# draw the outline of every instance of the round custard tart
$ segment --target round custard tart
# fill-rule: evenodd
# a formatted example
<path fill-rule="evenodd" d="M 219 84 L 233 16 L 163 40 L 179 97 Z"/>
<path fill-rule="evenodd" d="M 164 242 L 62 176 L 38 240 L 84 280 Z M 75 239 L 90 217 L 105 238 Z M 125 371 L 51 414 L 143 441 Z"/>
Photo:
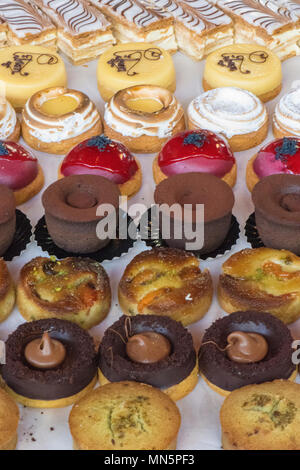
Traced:
<path fill-rule="evenodd" d="M 20 415 L 18 407 L 12 398 L 0 387 L 0 450 L 13 450 L 16 448 L 18 437 L 17 433 Z"/>
<path fill-rule="evenodd" d="M 249 191 L 252 191 L 256 184 L 262 179 L 268 176 L 277 174 L 296 175 L 300 175 L 300 138 L 292 137 L 282 137 L 284 138 L 274 140 L 263 147 L 248 161 L 246 172 L 246 181 Z"/>
<path fill-rule="evenodd" d="M 56 408 L 68 406 L 72 404 L 93 388 L 96 382 L 97 365 L 96 360 L 96 353 L 92 337 L 85 331 L 77 325 L 68 321 L 52 318 L 22 324 L 9 336 L 6 342 L 6 363 L 2 366 L 1 371 L 7 392 L 18 402 L 26 406 L 37 408 Z"/>
<path fill-rule="evenodd" d="M 300 385 L 286 380 L 274 380 L 276 381 L 255 385 L 250 385 L 234 391 L 226 398 L 222 406 L 220 414 L 220 418 L 222 430 L 222 446 L 224 450 L 299 450 L 300 446 L 300 441 L 298 431 L 300 424 L 300 404 L 299 399 Z"/>
<path fill-rule="evenodd" d="M 14 237 L 16 229 L 16 219 L 15 198 L 13 193 L 11 189 L 4 185 L 0 184 L 0 199 L 1 203 L 0 208 L 0 256 L 4 255 L 4 254 L 13 242 Z"/>
<path fill-rule="evenodd" d="M 29 151 L 19 144 L 11 141 L 0 141 L 0 165 L 1 169 L 0 176 L 0 183 L 10 188 L 14 193 L 16 205 L 22 204 L 30 199 L 38 193 L 42 188 L 44 184 L 44 176 L 43 171 L 36 157 Z"/>
<path fill-rule="evenodd" d="M 75 449 L 81 450 L 175 450 L 181 420 L 180 413 L 176 405 L 166 394 L 155 388 L 148 385 L 135 382 L 120 382 L 105 385 L 96 389 L 84 397 L 73 406 L 69 418 L 70 431 L 72 435 Z"/>
<path fill-rule="evenodd" d="M 15 304 L 15 288 L 12 279 L 5 262 L 1 257 L 0 259 L 0 322 L 4 321 L 8 317 L 12 311 Z"/>
<path fill-rule="evenodd" d="M 140 314 L 145 315 L 162 315 L 167 316 L 186 325 L 196 322 L 205 315 L 211 304 L 213 293 L 212 279 L 208 270 L 201 272 L 198 259 L 193 255 L 184 251 L 170 248 L 157 248 L 138 254 L 127 266 L 119 284 L 119 302 L 124 314 L 132 316 Z"/>
<path fill-rule="evenodd" d="M 18 307 L 22 316 L 28 321 L 54 317 L 74 322 L 86 329 L 98 324 L 107 316 L 111 303 L 111 293 L 109 279 L 106 272 L 99 262 L 86 258 L 66 258 L 60 261 L 49 258 L 38 257 L 32 260 L 22 268 L 17 290 Z"/>
<path fill-rule="evenodd" d="M 232 151 L 242 151 L 256 146 L 262 142 L 266 137 L 268 132 L 268 117 L 266 108 L 259 98 L 249 91 L 235 87 L 223 87 L 207 91 L 196 98 L 191 102 L 188 108 L 188 123 L 190 129 L 208 129 L 214 132 L 219 133 L 227 139 Z"/>
<path fill-rule="evenodd" d="M 19 140 L 21 128 L 19 120 L 17 118 L 15 110 L 12 106 L 5 98 L 1 96 L 0 99 L 0 140 L 7 141 L 16 142 Z"/>
<path fill-rule="evenodd" d="M 132 151 L 138 153 L 150 153 L 159 152 L 166 140 L 185 129 L 185 122 L 183 109 L 171 92 L 167 89 L 151 85 L 138 85 L 121 90 L 114 95 L 106 105 L 104 117 L 104 130 L 106 135 L 121 142 L 125 145 Z"/>
<path fill-rule="evenodd" d="M 234 390 L 250 384 L 261 383 L 278 379 L 288 379 L 295 380 L 297 373 L 297 368 L 292 362 L 292 345 L 293 339 L 289 329 L 284 323 L 270 314 L 253 311 L 235 312 L 235 313 L 215 321 L 205 332 L 199 352 L 199 368 L 202 376 L 212 389 L 225 396 Z"/>
<path fill-rule="evenodd" d="M 29 146 L 37 150 L 53 154 L 65 154 L 72 148 L 80 142 L 86 139 L 102 132 L 102 123 L 100 115 L 95 106 L 88 96 L 79 91 L 60 87 L 54 87 L 37 92 L 29 98 L 23 110 L 22 131 L 23 138 Z"/>
<path fill-rule="evenodd" d="M 236 311 L 241 311 L 254 310 L 262 312 L 269 312 L 287 324 L 296 321 L 300 315 L 300 259 L 294 254 L 286 250 L 277 250 L 269 248 L 258 248 L 256 249 L 245 249 L 232 255 L 222 266 L 222 273 L 219 279 L 218 294 L 220 306 L 228 313 L 232 313 Z"/>
<path fill-rule="evenodd" d="M 106 330 L 99 348 L 99 380 L 101 384 L 126 380 L 145 383 L 161 389 L 175 401 L 180 399 L 192 392 L 198 381 L 198 369 L 196 355 L 191 334 L 179 323 L 165 316 L 149 315 L 138 315 L 133 317 L 123 316 Z"/>
<path fill-rule="evenodd" d="M 139 162 L 124 145 L 119 142 L 114 141 L 103 135 L 98 135 L 79 144 L 70 151 L 63 161 L 59 168 L 58 175 L 59 178 L 75 175 L 86 174 L 96 175 L 104 177 L 118 185 L 121 195 L 131 197 L 139 191 L 142 181 L 142 170 Z"/>
<path fill-rule="evenodd" d="M 297 137 L 300 138 L 300 87 L 295 88 L 297 89 L 293 89 L 286 94 L 281 97 L 280 101 L 276 105 L 273 117 L 273 133 L 276 138 L 281 138 L 287 136 Z"/>
<path fill-rule="evenodd" d="M 226 141 L 223 137 L 208 130 L 198 129 L 200 130 L 193 130 L 180 133 L 169 140 L 164 146 L 154 160 L 153 165 L 153 172 L 154 180 L 156 184 L 171 176 L 187 173 L 195 172 L 208 173 L 220 178 L 233 187 L 236 181 L 237 169 L 235 158 Z"/>

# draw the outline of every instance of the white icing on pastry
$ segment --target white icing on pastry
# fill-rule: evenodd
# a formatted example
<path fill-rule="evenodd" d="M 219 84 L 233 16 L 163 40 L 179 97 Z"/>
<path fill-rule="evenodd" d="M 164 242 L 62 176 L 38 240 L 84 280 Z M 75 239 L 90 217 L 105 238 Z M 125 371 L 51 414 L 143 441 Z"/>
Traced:
<path fill-rule="evenodd" d="M 293 8 L 289 8 L 288 3 L 290 2 L 285 1 L 284 4 L 277 1 L 279 0 L 273 1 L 275 0 L 252 0 L 254 1 L 259 5 L 260 5 L 268 9 L 292 22 L 297 21 L 297 19 L 299 19 L 293 10 Z M 300 6 L 299 4 L 298 5 L 297 4 L 298 10 L 300 14 Z"/>
<path fill-rule="evenodd" d="M 15 111 L 11 105 L 5 98 L 1 97 L 0 98 L 0 140 L 7 140 L 11 136 L 15 129 L 17 123 L 17 119 Z"/>
<path fill-rule="evenodd" d="M 300 88 L 296 88 L 291 91 L 282 97 L 279 102 L 276 106 L 273 119 L 274 121 L 274 125 L 282 131 L 286 132 L 288 135 L 292 134 L 296 136 L 300 137 Z"/>
<path fill-rule="evenodd" d="M 184 9 L 177 1 L 169 0 L 158 0 L 154 3 L 172 15 L 174 19 L 181 23 L 188 29 L 194 31 L 199 34 L 205 30 L 206 26 L 202 18 L 198 15 Z"/>
<path fill-rule="evenodd" d="M 219 9 L 209 3 L 205 0 L 181 0 L 180 3 L 185 4 L 189 7 L 191 7 L 197 11 L 206 21 L 218 26 L 229 24 L 232 22 L 229 16 L 227 15 Z"/>
<path fill-rule="evenodd" d="M 191 102 L 188 108 L 188 115 L 190 127 L 206 129 L 222 134 L 229 139 L 236 135 L 240 135 L 258 131 L 267 120 L 267 113 L 265 107 L 258 97 L 249 91 L 233 87 L 224 87 L 207 91 L 196 98 Z"/>

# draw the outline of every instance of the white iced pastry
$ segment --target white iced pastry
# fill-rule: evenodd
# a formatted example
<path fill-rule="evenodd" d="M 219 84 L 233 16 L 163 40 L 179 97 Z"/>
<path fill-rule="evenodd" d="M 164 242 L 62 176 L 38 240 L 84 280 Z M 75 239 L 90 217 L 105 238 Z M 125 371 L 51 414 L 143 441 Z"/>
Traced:
<path fill-rule="evenodd" d="M 273 131 L 276 137 L 289 136 L 293 136 L 300 137 L 300 83 L 298 87 L 293 89 L 286 94 L 282 96 L 282 97 L 276 106 L 273 118 Z"/>
<path fill-rule="evenodd" d="M 10 140 L 18 140 L 20 131 L 18 122 L 14 108 L 11 105 L 4 97 L 0 97 L 0 139 L 5 141 Z"/>

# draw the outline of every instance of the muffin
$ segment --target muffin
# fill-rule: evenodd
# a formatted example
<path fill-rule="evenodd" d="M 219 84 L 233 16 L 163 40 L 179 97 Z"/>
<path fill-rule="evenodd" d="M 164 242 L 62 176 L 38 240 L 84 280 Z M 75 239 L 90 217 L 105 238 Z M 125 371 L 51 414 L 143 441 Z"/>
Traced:
<path fill-rule="evenodd" d="M 18 437 L 17 432 L 19 421 L 19 411 L 18 407 L 12 398 L 0 387 L 0 450 L 14 450 L 16 446 Z"/>

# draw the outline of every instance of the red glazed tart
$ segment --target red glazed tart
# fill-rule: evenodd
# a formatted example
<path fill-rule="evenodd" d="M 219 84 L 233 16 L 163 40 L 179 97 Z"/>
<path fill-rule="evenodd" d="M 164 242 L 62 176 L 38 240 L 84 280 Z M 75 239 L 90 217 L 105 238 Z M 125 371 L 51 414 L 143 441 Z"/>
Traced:
<path fill-rule="evenodd" d="M 268 176 L 276 174 L 287 174 L 300 175 L 300 138 L 290 137 L 283 137 L 285 138 L 277 139 L 269 143 L 250 159 L 247 166 L 246 179 L 247 185 L 249 190 L 252 191 L 255 185 L 262 179 Z"/>
<path fill-rule="evenodd" d="M 16 205 L 20 205 L 35 196 L 41 189 L 44 183 L 44 177 L 42 169 L 38 163 L 38 160 L 26 149 L 17 143 L 0 141 L 0 183 L 10 188 L 14 193 Z"/>
<path fill-rule="evenodd" d="M 59 178 L 73 175 L 88 174 L 103 176 L 119 186 L 120 191 L 122 195 L 131 196 L 138 192 L 140 188 L 142 180 L 142 172 L 139 163 L 126 147 L 122 144 L 112 140 L 103 135 L 100 135 L 84 141 L 72 149 L 63 161 L 59 169 Z"/>
<path fill-rule="evenodd" d="M 220 136 L 210 131 L 201 129 L 201 130 L 186 131 L 178 134 L 166 143 L 154 161 L 153 166 L 153 174 L 156 184 L 173 175 L 194 172 L 209 173 L 222 179 L 231 186 L 235 185 L 237 171 L 236 162 L 233 154 L 225 140 Z"/>

